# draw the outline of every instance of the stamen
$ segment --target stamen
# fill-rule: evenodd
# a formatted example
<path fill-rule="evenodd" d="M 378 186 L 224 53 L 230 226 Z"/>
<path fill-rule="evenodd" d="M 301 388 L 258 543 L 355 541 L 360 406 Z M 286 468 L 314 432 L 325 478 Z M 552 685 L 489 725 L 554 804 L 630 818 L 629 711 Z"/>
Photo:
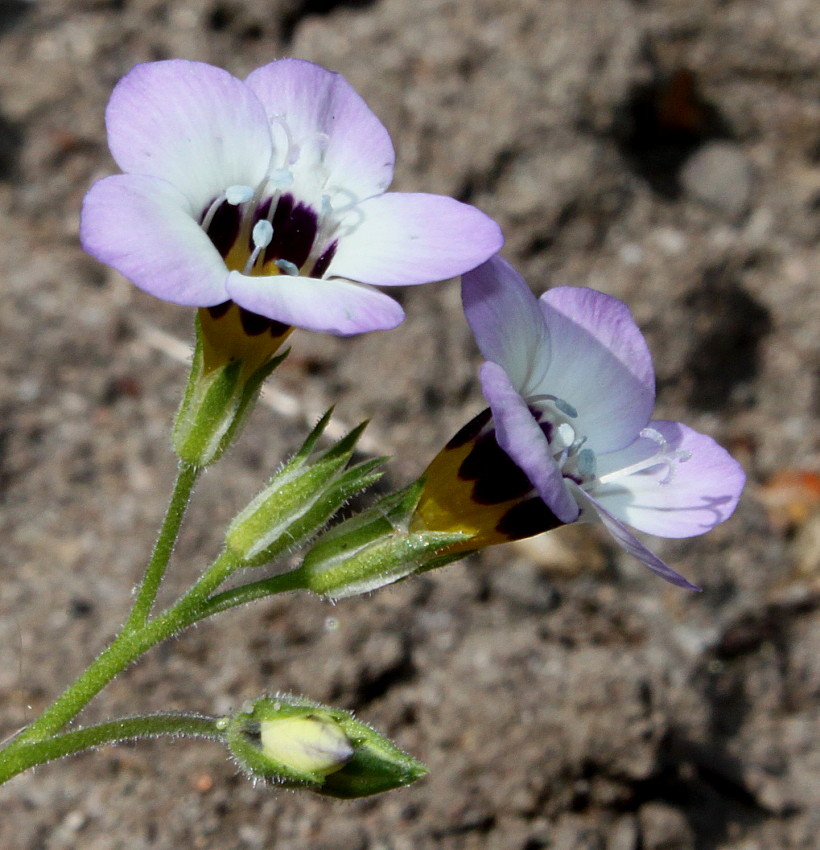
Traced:
<path fill-rule="evenodd" d="M 286 145 L 285 154 L 282 159 L 282 168 L 284 169 L 295 164 L 298 159 L 300 151 L 298 147 L 295 143 L 289 127 L 283 115 L 273 115 L 270 120 L 271 126 L 279 126 L 284 132 L 286 139 Z"/>
<path fill-rule="evenodd" d="M 667 468 L 666 475 L 657 483 L 664 485 L 670 483 L 674 476 L 674 461 L 681 463 L 688 461 L 692 455 L 692 451 L 683 449 L 671 451 L 668 442 L 660 432 L 652 428 L 646 428 L 641 431 L 639 436 L 654 441 L 658 446 L 658 450 L 652 455 L 642 460 L 623 468 L 601 476 L 598 480 L 602 484 L 664 464 Z"/>
<path fill-rule="evenodd" d="M 578 414 L 576 409 L 566 401 L 560 398 L 550 394 L 540 394 L 529 398 L 530 402 L 548 401 L 553 403 L 558 410 L 565 415 L 571 418 L 577 418 Z"/>
<path fill-rule="evenodd" d="M 243 271 L 243 275 L 250 275 L 257 260 L 260 254 L 271 242 L 273 235 L 273 228 L 269 221 L 263 219 L 256 222 L 252 231 L 252 239 L 254 246 L 253 250 L 245 264 Z"/>
<path fill-rule="evenodd" d="M 216 198 L 211 204 L 205 214 L 201 223 L 202 229 L 207 233 L 213 221 L 215 215 L 220 206 L 225 202 L 226 196 L 223 194 Z"/>
<path fill-rule="evenodd" d="M 562 423 L 556 427 L 556 437 L 553 441 L 555 448 L 568 449 L 572 446 L 576 438 L 575 430 L 567 423 Z"/>
<path fill-rule="evenodd" d="M 283 273 L 289 276 L 293 276 L 298 277 L 300 273 L 299 269 L 293 262 L 283 259 L 277 259 L 274 263 Z"/>
<path fill-rule="evenodd" d="M 588 439 L 585 435 L 575 440 L 569 449 L 570 456 L 574 456 L 579 453 L 579 452 Z"/>
<path fill-rule="evenodd" d="M 584 449 L 579 452 L 577 459 L 577 469 L 580 476 L 585 479 L 595 477 L 597 465 L 596 457 L 593 451 L 589 449 Z"/>
<path fill-rule="evenodd" d="M 336 187 L 332 186 L 328 187 L 328 194 L 322 197 L 328 197 L 328 205 L 331 206 L 332 198 L 335 196 L 340 195 L 344 197 L 346 201 L 338 206 L 332 206 L 332 211 L 335 215 L 340 216 L 355 208 L 358 204 L 360 199 L 354 192 L 344 187 Z"/>
<path fill-rule="evenodd" d="M 272 224 L 266 220 L 259 220 L 254 226 L 252 233 L 252 237 L 255 248 L 260 250 L 266 248 L 270 243 L 272 239 L 274 231 Z"/>
<path fill-rule="evenodd" d="M 277 190 L 284 190 L 290 188 L 294 181 L 294 175 L 288 168 L 277 168 L 269 176 L 270 181 Z"/>
<path fill-rule="evenodd" d="M 321 198 L 321 205 L 318 220 L 318 229 L 309 255 L 305 263 L 305 267 L 312 268 L 323 254 L 335 233 L 337 226 L 330 195 L 324 193 Z"/>
<path fill-rule="evenodd" d="M 254 194 L 254 188 L 246 185 L 237 184 L 227 188 L 224 197 L 228 203 L 235 206 L 245 203 L 253 198 Z"/>

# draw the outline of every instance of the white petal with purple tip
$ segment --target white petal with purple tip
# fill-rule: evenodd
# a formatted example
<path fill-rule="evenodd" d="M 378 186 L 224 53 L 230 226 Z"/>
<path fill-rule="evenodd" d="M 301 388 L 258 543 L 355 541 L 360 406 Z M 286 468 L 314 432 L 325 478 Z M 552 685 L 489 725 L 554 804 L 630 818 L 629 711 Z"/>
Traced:
<path fill-rule="evenodd" d="M 359 95 L 343 77 L 305 60 L 281 59 L 253 71 L 245 82 L 261 101 L 272 124 L 272 130 L 279 157 L 277 166 L 293 170 L 296 185 L 312 196 L 305 200 L 318 204 L 324 191 L 333 198 L 335 190 L 342 189 L 348 196 L 336 197 L 341 202 L 359 201 L 384 192 L 392 180 L 395 155 L 388 132 Z M 283 160 L 289 145 L 292 162 Z"/>
<path fill-rule="evenodd" d="M 462 280 L 462 298 L 465 314 L 479 348 L 484 358 L 502 367 L 519 393 L 525 397 L 533 395 L 549 368 L 551 347 L 546 325 L 536 298 L 522 277 L 501 256 L 495 256 L 477 268 L 465 274 Z"/>
<path fill-rule="evenodd" d="M 377 330 L 387 330 L 395 327 L 403 321 L 404 313 L 400 305 L 388 296 L 367 286 L 341 279 L 324 280 L 284 274 L 272 276 L 248 276 L 232 271 L 227 279 L 228 296 L 245 309 L 280 322 L 310 330 L 345 336 Z"/>
<path fill-rule="evenodd" d="M 628 445 L 650 418 L 654 402 L 654 373 L 647 345 L 625 304 L 617 299 L 594 290 L 581 287 L 558 287 L 543 294 L 540 300 L 551 344 L 552 359 L 550 368 L 544 377 L 540 391 L 563 399 L 578 411 L 578 417 L 571 423 L 578 433 L 587 437 L 589 448 L 597 452 L 611 451 Z"/>
<path fill-rule="evenodd" d="M 671 452 L 681 452 L 689 455 L 688 459 L 659 463 L 642 471 L 618 478 L 618 471 L 658 455 L 658 442 L 645 437 L 623 450 L 598 456 L 598 476 L 612 477 L 612 483 L 604 483 L 595 487 L 595 497 L 610 513 L 642 531 L 669 538 L 682 538 L 703 534 L 728 518 L 734 512 L 746 478 L 739 464 L 711 438 L 676 422 L 652 421 L 649 426 L 665 439 Z"/>
<path fill-rule="evenodd" d="M 475 208 L 444 196 L 407 193 L 388 193 L 359 204 L 342 225 L 351 231 L 340 238 L 337 251 L 328 271 L 328 276 L 335 275 L 369 284 L 387 286 L 417 284 L 447 279 L 468 271 L 486 260 L 500 249 L 504 241 L 498 224 Z"/>
<path fill-rule="evenodd" d="M 84 199 L 81 217 L 80 235 L 83 248 L 93 256 L 114 268 L 146 292 L 176 304 L 201 307 L 219 304 L 228 298 L 225 284 L 228 272 L 222 257 L 192 216 L 188 199 L 169 183 L 157 178 L 140 175 L 115 175 L 96 182 Z"/>
<path fill-rule="evenodd" d="M 171 183 L 190 200 L 195 216 L 201 215 L 208 203 L 234 185 L 256 186 L 268 170 L 272 148 L 268 120 L 261 103 L 245 84 L 222 69 L 199 62 L 183 60 L 169 60 L 138 65 L 115 86 L 106 111 L 109 148 L 123 172 L 159 177 Z"/>

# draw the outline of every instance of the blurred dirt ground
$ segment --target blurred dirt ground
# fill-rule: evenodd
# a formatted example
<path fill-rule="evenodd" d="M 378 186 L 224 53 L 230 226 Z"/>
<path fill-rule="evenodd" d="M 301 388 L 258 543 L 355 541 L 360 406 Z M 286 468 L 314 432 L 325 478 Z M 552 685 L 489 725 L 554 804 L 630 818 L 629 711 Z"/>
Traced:
<path fill-rule="evenodd" d="M 168 708 L 223 712 L 264 691 L 292 691 L 353 709 L 430 765 L 431 777 L 407 790 L 348 805 L 249 785 L 217 747 L 179 741 L 109 748 L 22 776 L 0 790 L 0 846 L 13 850 L 185 848 L 596 850 L 791 850 L 815 848 L 820 827 L 820 510 L 818 502 L 820 143 L 819 8 L 814 0 L 347 0 L 56 0 L 0 2 L 0 365 L 0 532 L 4 541 L 0 587 L 0 736 L 28 722 L 99 650 L 119 624 L 158 525 L 175 468 L 167 434 L 185 373 L 166 341 L 190 338 L 192 311 L 154 301 L 80 252 L 76 231 L 81 198 L 92 181 L 114 170 L 104 142 L 103 111 L 113 83 L 136 62 L 178 56 L 218 63 L 239 76 L 278 56 L 303 56 L 345 74 L 390 130 L 399 153 L 395 188 L 449 193 L 498 217 L 508 236 L 506 252 L 538 291 L 555 284 L 591 285 L 629 301 L 658 365 L 659 416 L 683 419 L 729 446 L 749 472 L 749 489 L 734 519 L 703 539 L 652 545 L 705 591 L 691 596 L 661 583 L 586 529 L 570 528 L 335 607 L 310 598 L 289 597 L 223 616 L 161 649 L 106 690 L 85 718 Z M 483 406 L 474 370 L 479 359 L 459 309 L 458 284 L 451 282 L 404 292 L 407 321 L 398 331 L 345 341 L 302 334 L 274 382 L 278 409 L 259 407 L 239 446 L 202 480 L 167 593 L 189 581 L 217 550 L 220 531 L 330 401 L 347 423 L 372 418 L 372 451 L 396 451 L 390 481 L 405 484 L 452 433 Z"/>

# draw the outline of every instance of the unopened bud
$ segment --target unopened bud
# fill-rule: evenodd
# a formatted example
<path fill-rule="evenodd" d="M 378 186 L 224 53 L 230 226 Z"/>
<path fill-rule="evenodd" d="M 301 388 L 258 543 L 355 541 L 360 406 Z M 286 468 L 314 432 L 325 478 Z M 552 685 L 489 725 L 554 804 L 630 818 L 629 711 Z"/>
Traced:
<path fill-rule="evenodd" d="M 337 722 L 323 716 L 306 715 L 295 717 L 283 717 L 260 721 L 260 737 L 262 753 L 271 760 L 289 766 L 297 772 L 324 777 L 341 769 L 352 757 L 354 750 L 352 744 Z"/>
<path fill-rule="evenodd" d="M 425 775 L 427 770 L 421 763 L 399 749 L 372 728 L 356 720 L 351 713 L 317 704 L 304 699 L 288 695 L 274 698 L 262 698 L 245 707 L 227 722 L 226 743 L 242 768 L 251 776 L 290 788 L 306 788 L 327 796 L 349 798 L 368 796 L 408 784 Z"/>
<path fill-rule="evenodd" d="M 314 446 L 328 423 L 332 411 L 328 411 L 318 423 L 296 455 L 276 473 L 266 486 L 232 522 L 226 536 L 226 545 L 245 566 L 259 566 L 270 562 L 287 550 L 316 535 L 345 502 L 378 479 L 382 473 L 376 471 L 383 461 L 380 457 L 346 469 L 365 424 L 356 428 L 317 458 L 309 458 Z"/>

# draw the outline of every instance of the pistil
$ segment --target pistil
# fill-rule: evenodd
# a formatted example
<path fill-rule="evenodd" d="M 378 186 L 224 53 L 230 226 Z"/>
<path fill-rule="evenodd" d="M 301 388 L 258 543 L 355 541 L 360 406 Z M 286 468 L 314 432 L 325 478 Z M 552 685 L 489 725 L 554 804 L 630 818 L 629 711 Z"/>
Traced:
<path fill-rule="evenodd" d="M 634 474 L 659 465 L 666 465 L 667 473 L 659 483 L 663 485 L 670 483 L 674 476 L 674 461 L 685 462 L 691 458 L 691 451 L 685 450 L 671 450 L 667 441 L 660 432 L 652 428 L 645 428 L 639 433 L 641 437 L 657 442 L 658 449 L 653 455 L 622 468 L 601 476 L 597 481 L 602 484 L 609 483 L 622 477 Z"/>

